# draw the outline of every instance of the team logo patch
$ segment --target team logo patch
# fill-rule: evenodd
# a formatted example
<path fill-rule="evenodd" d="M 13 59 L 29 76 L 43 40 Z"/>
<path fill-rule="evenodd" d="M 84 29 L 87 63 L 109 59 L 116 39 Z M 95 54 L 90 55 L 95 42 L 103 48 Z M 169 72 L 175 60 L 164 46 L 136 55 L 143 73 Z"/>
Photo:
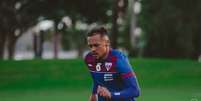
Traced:
<path fill-rule="evenodd" d="M 89 68 L 90 67 L 94 66 L 92 64 L 88 64 Z"/>
<path fill-rule="evenodd" d="M 114 95 L 120 95 L 120 92 L 115 92 Z"/>
<path fill-rule="evenodd" d="M 106 62 L 105 65 L 106 70 L 109 71 L 111 68 L 112 67 L 112 63 L 110 62 Z"/>

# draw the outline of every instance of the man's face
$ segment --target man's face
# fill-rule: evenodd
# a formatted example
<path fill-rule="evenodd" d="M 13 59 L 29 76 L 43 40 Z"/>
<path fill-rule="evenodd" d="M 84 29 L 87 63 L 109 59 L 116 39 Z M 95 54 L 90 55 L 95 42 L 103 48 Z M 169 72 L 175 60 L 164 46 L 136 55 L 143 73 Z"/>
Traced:
<path fill-rule="evenodd" d="M 95 34 L 95 35 L 87 37 L 87 39 L 88 45 L 92 53 L 96 58 L 97 59 L 103 58 L 106 54 L 107 52 L 108 44 L 106 40 L 105 41 L 104 37 L 102 37 L 98 34 Z"/>

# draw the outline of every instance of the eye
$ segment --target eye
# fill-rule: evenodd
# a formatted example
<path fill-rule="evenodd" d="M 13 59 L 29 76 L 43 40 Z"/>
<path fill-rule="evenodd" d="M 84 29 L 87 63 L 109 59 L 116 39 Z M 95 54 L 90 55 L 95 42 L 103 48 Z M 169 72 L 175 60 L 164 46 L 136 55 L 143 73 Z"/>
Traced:
<path fill-rule="evenodd" d="M 94 44 L 94 47 L 99 47 L 101 45 L 99 44 Z"/>
<path fill-rule="evenodd" d="M 100 44 L 91 44 L 87 45 L 91 48 L 94 47 L 96 48 L 100 46 Z"/>
<path fill-rule="evenodd" d="M 87 45 L 91 48 L 92 48 L 92 45 Z"/>

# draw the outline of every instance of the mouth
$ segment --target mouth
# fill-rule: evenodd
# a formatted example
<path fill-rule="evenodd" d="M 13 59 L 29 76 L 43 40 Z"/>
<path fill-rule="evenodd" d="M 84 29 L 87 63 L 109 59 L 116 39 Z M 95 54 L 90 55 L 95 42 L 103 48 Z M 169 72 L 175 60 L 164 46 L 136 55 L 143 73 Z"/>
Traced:
<path fill-rule="evenodd" d="M 92 55 L 96 57 L 98 57 L 98 53 L 93 52 Z"/>

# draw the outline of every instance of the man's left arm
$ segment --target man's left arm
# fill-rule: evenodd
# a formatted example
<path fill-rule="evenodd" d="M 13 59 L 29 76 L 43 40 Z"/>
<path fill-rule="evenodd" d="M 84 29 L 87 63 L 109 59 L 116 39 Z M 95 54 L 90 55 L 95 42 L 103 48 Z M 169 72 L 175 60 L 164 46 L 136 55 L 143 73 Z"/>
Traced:
<path fill-rule="evenodd" d="M 137 80 L 135 76 L 134 72 L 127 72 L 129 73 L 122 74 L 122 77 L 125 85 L 125 89 L 124 89 L 120 91 L 115 92 L 111 92 L 111 98 L 115 99 L 124 98 L 138 97 L 140 94 L 140 92 Z"/>
<path fill-rule="evenodd" d="M 140 89 L 138 83 L 137 78 L 134 71 L 132 69 L 131 65 L 130 65 L 128 60 L 126 56 L 124 54 L 120 54 L 118 58 L 117 59 L 117 70 L 120 72 L 121 76 L 122 79 L 125 85 L 123 86 L 125 86 L 123 90 L 115 92 L 111 92 L 111 97 L 114 99 L 125 98 L 138 97 L 140 94 Z"/>

